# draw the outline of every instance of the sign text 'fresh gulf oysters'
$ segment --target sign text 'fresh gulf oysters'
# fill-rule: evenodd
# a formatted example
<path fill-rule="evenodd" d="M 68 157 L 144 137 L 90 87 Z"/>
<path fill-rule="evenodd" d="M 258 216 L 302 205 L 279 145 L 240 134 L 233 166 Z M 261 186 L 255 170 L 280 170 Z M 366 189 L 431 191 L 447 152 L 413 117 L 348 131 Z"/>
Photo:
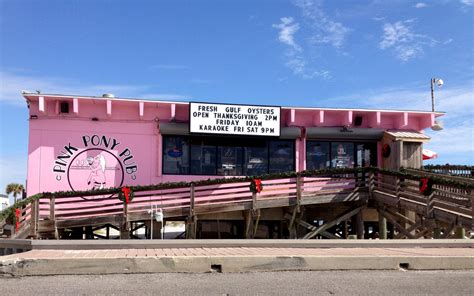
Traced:
<path fill-rule="evenodd" d="M 238 105 L 223 104 L 203 103 L 190 102 L 190 133 L 199 133 L 237 135 L 270 136 L 280 136 L 280 107 L 268 106 Z"/>

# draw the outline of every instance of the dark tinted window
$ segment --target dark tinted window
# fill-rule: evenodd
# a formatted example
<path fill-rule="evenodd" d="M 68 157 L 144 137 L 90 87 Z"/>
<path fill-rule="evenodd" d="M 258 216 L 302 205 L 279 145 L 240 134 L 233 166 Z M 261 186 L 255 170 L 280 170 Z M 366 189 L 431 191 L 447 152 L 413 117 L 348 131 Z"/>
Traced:
<path fill-rule="evenodd" d="M 189 146 L 187 140 L 182 137 L 164 137 L 163 142 L 163 173 L 168 174 L 189 174 Z"/>
<path fill-rule="evenodd" d="M 217 146 L 217 174 L 222 175 L 229 176 L 242 175 L 242 162 L 243 152 L 242 147 L 230 146 Z"/>
<path fill-rule="evenodd" d="M 307 169 L 322 169 L 330 167 L 330 146 L 329 142 L 321 142 L 307 141 L 306 156 Z"/>
<path fill-rule="evenodd" d="M 215 175 L 235 176 L 242 175 L 257 175 L 280 172 L 294 171 L 295 167 L 294 162 L 295 152 L 294 141 L 288 140 L 270 140 L 255 138 L 216 138 L 168 136 L 163 136 L 163 174 L 170 174 Z"/>
<path fill-rule="evenodd" d="M 294 147 L 294 143 L 291 141 L 269 141 L 269 173 L 275 173 L 293 171 L 294 169 L 294 154 L 295 156 Z"/>
<path fill-rule="evenodd" d="M 198 140 L 193 140 L 191 143 L 191 174 L 200 175 L 216 175 L 216 146 L 200 139 Z"/>
<path fill-rule="evenodd" d="M 350 168 L 354 167 L 354 144 L 350 142 L 331 142 L 331 164 L 333 168 Z"/>

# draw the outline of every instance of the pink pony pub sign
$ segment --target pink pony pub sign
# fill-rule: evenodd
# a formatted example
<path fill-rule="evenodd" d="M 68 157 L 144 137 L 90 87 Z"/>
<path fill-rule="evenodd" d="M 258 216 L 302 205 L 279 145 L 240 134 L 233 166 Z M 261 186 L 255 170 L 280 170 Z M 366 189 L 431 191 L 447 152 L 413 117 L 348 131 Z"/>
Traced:
<path fill-rule="evenodd" d="M 117 139 L 110 137 L 95 135 L 84 135 L 81 139 L 82 147 L 69 144 L 68 143 L 56 158 L 53 167 L 53 172 L 57 181 L 61 181 L 67 179 L 70 189 L 74 191 L 103 189 L 113 187 L 119 187 L 126 183 L 126 179 L 133 180 L 137 178 L 136 174 L 138 167 L 129 148 L 123 147 Z"/>

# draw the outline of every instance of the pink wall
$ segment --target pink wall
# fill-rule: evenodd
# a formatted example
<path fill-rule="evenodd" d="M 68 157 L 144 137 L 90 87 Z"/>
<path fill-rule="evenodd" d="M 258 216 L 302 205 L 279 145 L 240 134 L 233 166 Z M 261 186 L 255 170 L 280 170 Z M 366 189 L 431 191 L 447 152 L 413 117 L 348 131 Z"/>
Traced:
<path fill-rule="evenodd" d="M 30 102 L 30 116 L 36 117 L 30 119 L 29 148 L 27 180 L 27 195 L 47 191 L 78 190 L 90 189 L 94 186 L 101 187 L 115 187 L 121 185 L 143 185 L 171 181 L 187 181 L 212 178 L 217 176 L 184 176 L 162 175 L 161 163 L 162 137 L 158 131 L 158 123 L 162 121 L 166 122 L 173 119 L 179 122 L 187 122 L 189 115 L 188 104 L 168 102 L 147 102 L 135 100 L 124 100 L 65 96 L 59 97 L 44 95 L 25 95 Z M 411 129 L 419 131 L 432 125 L 434 117 L 441 115 L 428 112 L 406 112 L 358 110 L 296 109 L 282 108 L 281 125 L 305 127 L 318 126 L 352 126 L 355 115 L 364 117 L 362 127 L 373 127 L 389 129 Z M 296 170 L 306 169 L 306 138 L 295 139 L 296 155 Z M 70 105 L 70 114 L 59 114 L 59 102 L 68 101 Z M 105 167 L 105 174 L 95 168 L 99 166 Z M 44 101 L 44 108 L 40 109 L 40 100 Z"/>

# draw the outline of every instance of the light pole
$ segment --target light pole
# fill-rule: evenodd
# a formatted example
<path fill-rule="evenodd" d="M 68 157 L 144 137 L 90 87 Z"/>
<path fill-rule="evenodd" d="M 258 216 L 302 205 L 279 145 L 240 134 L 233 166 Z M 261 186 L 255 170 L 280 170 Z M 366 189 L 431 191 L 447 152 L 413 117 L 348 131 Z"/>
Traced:
<path fill-rule="evenodd" d="M 441 87 L 444 83 L 442 79 L 438 78 L 432 78 L 431 81 L 431 90 L 432 108 L 432 112 L 435 112 L 435 104 L 434 91 L 434 87 L 435 83 L 438 87 Z"/>

